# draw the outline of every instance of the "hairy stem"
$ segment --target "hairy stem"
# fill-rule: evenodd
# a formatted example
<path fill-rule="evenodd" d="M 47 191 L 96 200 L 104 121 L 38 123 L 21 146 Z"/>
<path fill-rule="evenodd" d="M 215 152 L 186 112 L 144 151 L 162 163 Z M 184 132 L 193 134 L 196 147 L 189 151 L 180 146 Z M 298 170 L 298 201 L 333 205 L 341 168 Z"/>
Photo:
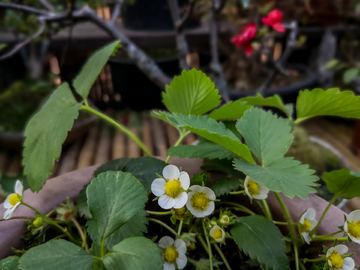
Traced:
<path fill-rule="evenodd" d="M 151 215 L 169 215 L 173 213 L 171 211 L 161 212 L 153 211 L 149 211 L 147 210 L 146 212 Z"/>
<path fill-rule="evenodd" d="M 179 225 L 178 232 L 179 237 L 181 234 L 183 224 L 183 220 L 181 220 Z"/>
<path fill-rule="evenodd" d="M 187 130 L 183 129 L 180 133 L 180 137 L 179 138 L 176 142 L 173 147 L 178 146 L 182 141 L 182 140 L 190 133 L 185 131 Z M 168 163 L 171 157 L 171 155 L 168 155 L 165 161 L 165 163 Z"/>
<path fill-rule="evenodd" d="M 178 233 L 175 231 L 169 226 L 163 222 L 159 220 L 152 218 L 147 218 L 148 220 L 159 224 L 175 235 L 178 239 L 179 236 Z"/>
<path fill-rule="evenodd" d="M 71 217 L 71 219 L 74 224 L 77 228 L 83 242 L 83 246 L 87 252 L 89 250 L 88 245 L 86 240 L 86 236 L 83 231 L 80 225 L 77 220 L 73 217 Z"/>
<path fill-rule="evenodd" d="M 207 231 L 206 231 L 204 219 L 202 219 L 202 224 L 205 238 L 207 243 L 208 249 L 209 258 L 210 270 L 213 270 L 212 255 L 211 247 L 208 235 L 207 236 Z"/>
<path fill-rule="evenodd" d="M 219 247 L 216 243 L 213 243 L 214 246 L 217 251 L 222 259 L 225 265 L 228 270 L 231 270 L 231 268 L 226 258 L 223 253 Z"/>
<path fill-rule="evenodd" d="M 262 200 L 262 204 L 263 204 L 265 210 L 266 216 L 269 220 L 272 220 L 272 216 L 268 205 L 266 200 L 264 200 L 266 199 Z"/>

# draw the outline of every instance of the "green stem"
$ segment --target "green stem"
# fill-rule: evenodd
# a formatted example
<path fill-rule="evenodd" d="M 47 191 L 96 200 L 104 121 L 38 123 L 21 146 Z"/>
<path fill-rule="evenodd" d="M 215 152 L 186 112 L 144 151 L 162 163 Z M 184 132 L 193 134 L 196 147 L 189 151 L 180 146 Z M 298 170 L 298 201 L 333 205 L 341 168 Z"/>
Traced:
<path fill-rule="evenodd" d="M 197 261 L 194 260 L 188 257 L 187 256 L 187 260 L 195 266 L 197 266 Z"/>
<path fill-rule="evenodd" d="M 325 257 L 321 257 L 323 258 L 313 259 L 303 258 L 302 260 L 304 263 L 309 262 L 318 262 L 325 261 L 328 259 Z"/>
<path fill-rule="evenodd" d="M 183 224 L 183 220 L 181 220 L 179 225 L 178 232 L 179 237 L 181 234 Z"/>
<path fill-rule="evenodd" d="M 81 109 L 89 112 L 94 114 L 98 116 L 104 120 L 108 122 L 114 126 L 125 134 L 130 138 L 143 150 L 145 154 L 151 157 L 152 157 L 152 155 L 150 151 L 140 139 L 132 132 L 124 126 L 115 121 L 111 118 L 104 114 L 88 106 L 82 106 Z"/>
<path fill-rule="evenodd" d="M 278 201 L 279 202 L 285 216 L 290 232 L 293 243 L 295 255 L 295 262 L 296 270 L 300 270 L 299 267 L 298 246 L 297 248 L 297 237 L 294 226 L 287 208 L 279 194 L 276 192 L 274 192 L 275 195 Z"/>
<path fill-rule="evenodd" d="M 229 192 L 229 194 L 234 195 L 242 194 L 246 191 L 244 190 L 239 191 Z"/>
<path fill-rule="evenodd" d="M 189 133 L 188 134 L 184 128 L 180 133 L 179 139 L 176 142 L 173 147 L 178 146 L 181 142 Z M 165 161 L 165 163 L 168 163 L 171 157 L 171 155 L 168 155 Z"/>
<path fill-rule="evenodd" d="M 272 220 L 272 216 L 268 205 L 266 200 L 265 199 L 261 201 L 263 202 L 262 203 L 264 207 L 266 214 L 267 218 L 270 220 Z"/>
<path fill-rule="evenodd" d="M 105 256 L 104 243 L 105 245 L 105 238 L 102 238 L 101 243 L 101 258 L 104 258 Z"/>
<path fill-rule="evenodd" d="M 336 199 L 337 199 L 338 195 L 335 194 L 331 201 L 329 203 L 322 215 L 319 221 L 312 231 L 310 232 L 309 236 L 311 237 L 313 236 L 320 225 L 326 214 L 329 209 Z"/>
<path fill-rule="evenodd" d="M 251 215 L 255 215 L 256 214 L 249 209 L 237 203 L 231 202 L 218 202 L 215 204 L 219 205 L 223 205 L 224 204 L 236 206 L 240 212 L 241 211 L 247 213 Z"/>
<path fill-rule="evenodd" d="M 274 224 L 279 225 L 288 225 L 288 223 L 286 222 L 273 221 Z"/>
<path fill-rule="evenodd" d="M 0 222 L 5 221 L 17 219 L 31 219 L 34 217 L 20 216 L 14 216 L 16 217 L 12 217 L 9 219 L 0 219 Z"/>
<path fill-rule="evenodd" d="M 159 224 L 168 230 L 172 233 L 178 238 L 179 238 L 179 236 L 176 231 L 175 231 L 169 226 L 163 222 L 159 220 L 152 218 L 147 218 L 148 220 Z"/>
<path fill-rule="evenodd" d="M 202 224 L 205 238 L 207 243 L 208 249 L 209 258 L 210 270 L 213 270 L 212 257 L 211 245 L 210 244 L 209 238 L 208 238 L 206 229 L 204 219 L 202 219 Z"/>
<path fill-rule="evenodd" d="M 320 235 L 317 237 L 327 237 L 335 235 L 342 232 L 342 230 L 340 230 L 338 231 L 330 234 L 324 235 Z"/>
<path fill-rule="evenodd" d="M 86 233 L 84 233 L 80 225 L 77 220 L 73 217 L 71 217 L 72 222 L 73 222 L 77 229 L 80 235 L 83 242 L 82 247 L 88 252 L 89 249 L 88 246 L 86 239 Z"/>
<path fill-rule="evenodd" d="M 231 270 L 231 268 L 226 258 L 223 253 L 219 247 L 216 243 L 213 243 L 214 246 L 217 251 L 222 259 L 225 265 L 228 270 Z"/>
<path fill-rule="evenodd" d="M 336 237 L 320 236 L 314 236 L 313 238 L 312 236 L 312 241 L 336 241 L 334 240 L 341 241 L 348 241 L 348 237 Z"/>
<path fill-rule="evenodd" d="M 306 270 L 306 269 L 303 263 L 300 261 L 300 266 L 301 270 Z"/>
<path fill-rule="evenodd" d="M 163 212 L 151 211 L 147 211 L 148 214 L 153 215 L 168 215 L 173 213 L 170 211 Z"/>
<path fill-rule="evenodd" d="M 194 230 L 196 234 L 196 235 L 198 238 L 200 242 L 203 246 L 206 252 L 208 253 L 208 249 L 207 245 L 205 241 L 202 237 L 200 233 L 194 228 Z"/>

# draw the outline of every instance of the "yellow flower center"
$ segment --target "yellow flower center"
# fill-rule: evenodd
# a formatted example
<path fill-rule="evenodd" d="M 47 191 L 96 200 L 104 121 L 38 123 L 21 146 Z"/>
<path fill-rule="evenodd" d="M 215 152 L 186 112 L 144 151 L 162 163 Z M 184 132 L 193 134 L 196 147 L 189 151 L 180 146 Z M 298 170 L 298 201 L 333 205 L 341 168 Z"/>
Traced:
<path fill-rule="evenodd" d="M 172 246 L 170 247 L 166 249 L 165 249 L 164 253 L 164 257 L 165 261 L 171 263 L 175 263 L 177 258 L 178 258 L 179 255 L 177 251 L 174 246 Z"/>
<path fill-rule="evenodd" d="M 344 262 L 344 260 L 341 255 L 334 251 L 334 252 L 330 253 L 332 254 L 328 257 L 328 259 L 331 263 L 331 266 L 335 268 L 339 268 L 343 266 Z"/>
<path fill-rule="evenodd" d="M 300 232 L 306 232 L 310 231 L 310 230 L 312 226 L 312 224 L 309 220 L 305 219 L 304 218 L 304 223 L 302 224 L 300 224 Z"/>
<path fill-rule="evenodd" d="M 180 193 L 180 192 L 182 189 L 181 182 L 178 180 L 174 180 L 176 179 L 169 181 L 168 181 L 165 186 L 165 191 L 168 196 L 172 198 L 176 198 Z"/>
<path fill-rule="evenodd" d="M 359 239 L 360 235 L 360 220 L 355 223 L 354 221 L 348 222 L 348 232 L 349 234 L 357 239 Z"/>
<path fill-rule="evenodd" d="M 208 205 L 209 205 L 209 199 L 204 192 L 197 192 L 192 196 L 191 200 L 191 204 L 194 209 L 200 211 L 206 210 Z"/>
<path fill-rule="evenodd" d="M 215 240 L 221 239 L 223 236 L 223 231 L 220 229 L 219 229 L 215 231 L 212 236 L 214 239 Z"/>
<path fill-rule="evenodd" d="M 176 218 L 182 218 L 186 212 L 187 209 L 185 205 L 184 207 L 183 207 L 179 209 L 175 209 L 174 213 L 175 213 Z"/>
<path fill-rule="evenodd" d="M 260 194 L 260 190 L 259 186 L 255 181 L 249 180 L 247 183 L 247 188 L 251 196 L 255 196 Z"/>
<path fill-rule="evenodd" d="M 20 196 L 16 193 L 14 193 L 8 196 L 8 199 L 9 203 L 13 206 L 9 209 L 12 209 L 17 203 L 21 202 L 22 196 Z"/>

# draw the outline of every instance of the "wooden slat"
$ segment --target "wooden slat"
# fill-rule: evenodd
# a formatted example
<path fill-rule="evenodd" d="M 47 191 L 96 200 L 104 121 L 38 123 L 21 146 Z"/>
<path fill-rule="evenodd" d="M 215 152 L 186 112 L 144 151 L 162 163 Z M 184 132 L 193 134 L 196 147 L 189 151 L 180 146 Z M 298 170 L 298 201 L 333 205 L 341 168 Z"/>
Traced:
<path fill-rule="evenodd" d="M 82 138 L 80 138 L 71 145 L 64 155 L 62 155 L 60 162 L 59 168 L 57 174 L 60 175 L 71 171 L 77 168 L 76 167 L 77 160 L 79 156 L 79 150 L 80 152 L 82 142 Z"/>
<path fill-rule="evenodd" d="M 135 158 L 140 157 L 141 153 L 141 149 L 140 148 L 134 141 L 129 138 L 126 139 L 128 140 L 127 147 L 128 145 L 127 153 L 128 153 L 127 157 L 130 158 Z M 137 128 L 135 127 L 131 127 L 130 129 L 137 137 L 139 134 L 139 132 Z"/>
<path fill-rule="evenodd" d="M 108 126 L 105 125 L 102 130 L 98 141 L 96 153 L 95 158 L 95 164 L 97 164 L 101 165 L 109 161 L 111 156 L 111 152 L 110 154 L 111 148 L 111 140 L 109 131 Z"/>
<path fill-rule="evenodd" d="M 112 159 L 116 159 L 126 157 L 126 149 L 125 140 L 125 136 L 121 131 L 117 130 L 114 136 L 113 143 Z"/>
<path fill-rule="evenodd" d="M 145 116 L 142 125 L 142 138 L 144 143 L 148 149 L 152 152 L 154 151 L 153 144 L 152 136 L 151 131 L 150 121 L 148 117 Z M 143 152 L 143 156 L 146 156 L 145 152 L 144 154 Z"/>
<path fill-rule="evenodd" d="M 20 174 L 22 170 L 21 162 L 21 158 L 20 154 L 15 154 L 11 156 L 9 162 L 6 172 L 7 175 L 12 176 L 16 176 Z"/>
<path fill-rule="evenodd" d="M 195 134 L 191 133 L 185 137 L 185 144 L 190 145 L 194 142 L 195 142 L 197 138 L 196 138 Z"/>
<path fill-rule="evenodd" d="M 79 159 L 77 167 L 77 169 L 79 169 L 87 167 L 93 165 L 93 158 L 96 154 L 96 142 L 98 134 L 98 130 L 97 127 L 92 127 L 90 130 L 86 139 L 83 147 L 80 152 Z"/>
<path fill-rule="evenodd" d="M 153 132 L 154 143 L 156 151 L 156 155 L 161 156 L 167 156 L 167 151 L 166 153 L 167 147 L 164 131 L 163 133 L 163 129 L 161 121 L 153 117 L 151 119 L 151 128 Z"/>
<path fill-rule="evenodd" d="M 166 124 L 166 131 L 168 139 L 169 145 L 171 147 L 175 144 L 179 137 L 179 133 L 176 128 L 168 124 Z"/>

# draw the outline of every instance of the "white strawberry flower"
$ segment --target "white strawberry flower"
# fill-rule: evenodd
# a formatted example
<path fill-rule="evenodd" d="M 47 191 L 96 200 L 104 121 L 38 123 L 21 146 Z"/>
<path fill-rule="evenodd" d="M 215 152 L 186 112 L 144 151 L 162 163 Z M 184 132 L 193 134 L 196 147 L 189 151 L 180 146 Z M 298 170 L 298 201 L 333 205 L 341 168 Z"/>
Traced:
<path fill-rule="evenodd" d="M 353 259 L 349 257 L 344 258 L 342 255 L 348 252 L 348 247 L 344 245 L 337 245 L 337 246 L 329 248 L 326 254 L 327 261 L 329 265 L 329 266 L 336 270 L 353 270 L 355 266 L 355 263 Z"/>
<path fill-rule="evenodd" d="M 174 239 L 168 236 L 165 236 L 160 239 L 158 244 L 159 246 L 163 251 L 164 265 L 164 270 L 175 270 L 175 265 L 176 263 L 178 269 L 182 269 L 186 266 L 187 262 L 187 258 L 185 254 L 187 250 L 186 245 L 184 241 L 180 239 L 178 239 L 174 241 Z"/>
<path fill-rule="evenodd" d="M 214 200 L 216 200 L 216 196 L 214 192 L 210 188 L 206 187 L 202 187 L 198 185 L 194 185 L 189 188 L 190 192 L 188 194 L 188 199 L 186 205 L 188 209 L 195 217 L 202 218 L 212 214 L 215 208 L 215 205 Z"/>
<path fill-rule="evenodd" d="M 217 242 L 221 242 L 223 241 L 225 237 L 225 233 L 223 229 L 217 225 L 216 225 L 210 230 L 210 234 L 213 239 Z"/>
<path fill-rule="evenodd" d="M 23 186 L 21 182 L 22 181 L 17 180 L 15 184 L 15 193 L 13 193 L 9 195 L 8 196 L 4 202 L 4 207 L 7 209 L 4 214 L 4 219 L 9 219 L 11 218 L 13 213 L 19 205 L 20 205 L 23 198 Z"/>
<path fill-rule="evenodd" d="M 309 208 L 302 214 L 299 220 L 299 230 L 302 236 L 307 244 L 310 244 L 311 240 L 309 233 L 317 224 L 317 220 L 315 219 L 316 215 L 316 213 L 314 209 L 313 208 Z"/>
<path fill-rule="evenodd" d="M 164 209 L 169 209 L 173 208 L 178 209 L 182 208 L 186 203 L 188 198 L 188 194 L 186 192 L 190 185 L 190 178 L 188 173 L 179 170 L 175 165 L 167 165 L 163 170 L 162 174 L 164 178 L 157 178 L 152 182 L 151 186 L 151 190 L 154 195 L 160 197 L 158 201 L 159 205 Z"/>
<path fill-rule="evenodd" d="M 244 185 L 245 187 L 245 192 L 250 198 L 251 199 L 255 199 L 262 200 L 267 198 L 268 196 L 269 190 L 264 184 L 260 183 L 258 183 L 253 180 L 248 176 L 245 179 Z"/>
<path fill-rule="evenodd" d="M 344 231 L 346 232 L 350 239 L 356 243 L 360 244 L 360 210 L 355 210 L 350 213 L 347 218 L 344 225 Z"/>

